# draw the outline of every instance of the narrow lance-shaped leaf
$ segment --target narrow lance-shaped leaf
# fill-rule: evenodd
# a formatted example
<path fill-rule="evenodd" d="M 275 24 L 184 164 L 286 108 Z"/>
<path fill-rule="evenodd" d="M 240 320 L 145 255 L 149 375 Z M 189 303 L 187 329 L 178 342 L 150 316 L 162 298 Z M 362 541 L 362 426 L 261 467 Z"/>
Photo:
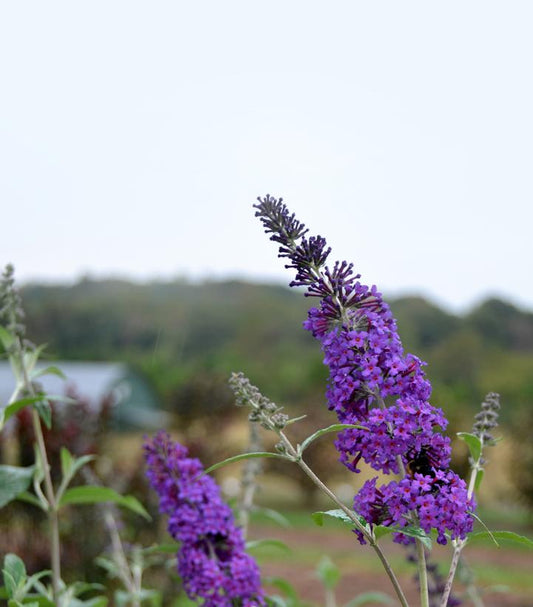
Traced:
<path fill-rule="evenodd" d="M 483 479 L 484 475 L 484 471 L 481 467 L 477 472 L 475 481 L 475 485 L 474 487 L 475 491 L 478 491 Z"/>
<path fill-rule="evenodd" d="M 481 519 L 473 512 L 468 513 L 484 527 L 486 531 L 485 531 L 492 540 L 493 541 L 495 545 L 499 547 L 498 541 L 497 540 L 493 533 Z"/>
<path fill-rule="evenodd" d="M 270 586 L 274 586 L 283 592 L 291 601 L 298 602 L 298 595 L 293 585 L 288 581 L 282 578 L 278 577 L 271 577 L 265 579 L 265 583 Z"/>
<path fill-rule="evenodd" d="M 50 405 L 47 400 L 40 400 L 39 402 L 35 403 L 35 407 L 40 417 L 48 429 L 51 429 L 52 421 L 52 414 Z"/>
<path fill-rule="evenodd" d="M 34 466 L 24 468 L 11 466 L 0 466 L 0 508 L 16 498 L 20 494 L 26 491 L 31 484 L 34 472 Z"/>
<path fill-rule="evenodd" d="M 533 541 L 527 537 L 508 531 L 484 531 L 470 534 L 468 537 L 468 542 L 479 540 L 490 540 L 494 542 L 496 540 L 510 542 L 522 545 L 533 550 Z"/>
<path fill-rule="evenodd" d="M 333 590 L 339 582 L 341 575 L 339 568 L 336 566 L 328 556 L 324 556 L 318 563 L 316 571 L 319 578 L 326 589 Z"/>
<path fill-rule="evenodd" d="M 204 473 L 208 474 L 215 470 L 224 466 L 228 464 L 234 463 L 239 461 L 254 458 L 263 458 L 268 457 L 275 458 L 279 458 L 291 461 L 291 458 L 284 455 L 278 453 L 268 452 L 254 452 L 252 453 L 245 453 L 230 457 L 222 461 L 217 463 L 206 469 Z"/>
<path fill-rule="evenodd" d="M 74 487 L 66 490 L 60 500 L 59 507 L 70 504 L 95 504 L 108 502 L 112 502 L 127 508 L 149 520 L 151 518 L 142 505 L 134 496 L 122 496 L 111 488 L 98 486 L 84 485 L 86 486 Z"/>
<path fill-rule="evenodd" d="M 479 437 L 473 434 L 465 432 L 461 432 L 457 433 L 458 437 L 466 442 L 469 448 L 471 456 L 475 462 L 478 462 L 480 458 L 482 449 L 482 445 L 481 441 Z"/>
<path fill-rule="evenodd" d="M 427 548 L 430 552 L 432 548 L 432 541 L 431 539 L 422 528 L 418 527 L 409 526 L 407 527 L 391 527 L 391 531 L 395 533 L 401 533 L 410 537 L 412 537 L 422 542 L 422 544 Z"/>
<path fill-rule="evenodd" d="M 6 351 L 10 348 L 14 341 L 14 339 L 11 333 L 7 330 L 4 327 L 0 326 L 0 342 L 1 340 L 3 346 Z"/>
<path fill-rule="evenodd" d="M 176 554 L 180 547 L 180 543 L 174 542 L 176 543 L 171 543 L 159 544 L 147 547 L 142 549 L 142 553 L 148 555 L 161 553 L 166 554 Z"/>
<path fill-rule="evenodd" d="M 57 493 L 57 499 L 60 500 L 62 495 L 70 482 L 77 472 L 86 464 L 95 459 L 95 455 L 86 455 L 79 458 L 74 458 L 66 448 L 62 447 L 60 452 L 62 473 L 63 477 Z"/>
<path fill-rule="evenodd" d="M 25 502 L 29 503 L 45 511 L 47 510 L 47 505 L 41 502 L 38 497 L 27 491 L 25 491 L 16 496 L 16 500 Z"/>
<path fill-rule="evenodd" d="M 31 378 L 34 379 L 47 375 L 54 375 L 59 377 L 62 379 L 66 379 L 65 374 L 57 367 L 53 365 L 38 370 L 34 370 L 32 374 L 31 373 Z"/>
<path fill-rule="evenodd" d="M 25 407 L 29 405 L 34 404 L 41 401 L 44 395 L 40 394 L 33 397 L 28 397 L 17 400 L 11 403 L 4 407 L 0 413 L 0 431 L 7 421 L 20 410 Z"/>
<path fill-rule="evenodd" d="M 338 424 L 334 424 L 322 429 L 318 430 L 308 437 L 301 443 L 300 448 L 300 454 L 314 441 L 320 437 L 328 433 L 334 432 L 338 432 L 345 429 L 352 428 L 367 430 L 364 426 L 353 424 L 344 424 L 340 423 Z"/>
<path fill-rule="evenodd" d="M 291 526 L 289 519 L 279 512 L 273 509 L 268 508 L 264 507 L 257 507 L 254 511 L 276 523 L 285 528 L 290 528 Z"/>
<path fill-rule="evenodd" d="M 262 539 L 260 540 L 254 540 L 246 542 L 246 549 L 249 550 L 272 547 L 279 549 L 290 554 L 291 550 L 283 541 L 275 539 Z"/>
<path fill-rule="evenodd" d="M 21 558 L 12 553 L 7 553 L 4 559 L 3 572 L 4 582 L 7 592 L 9 598 L 15 598 L 24 585 L 27 575 L 25 565 Z"/>
<path fill-rule="evenodd" d="M 346 512 L 341 509 L 336 509 L 334 510 L 324 511 L 320 511 L 312 513 L 311 516 L 314 522 L 319 526 L 323 526 L 324 522 L 324 516 L 330 517 L 341 521 L 349 526 L 354 527 L 355 523 Z M 354 513 L 354 515 L 358 518 L 360 523 L 364 526 L 368 525 L 367 524 L 363 517 L 361 517 Z"/>

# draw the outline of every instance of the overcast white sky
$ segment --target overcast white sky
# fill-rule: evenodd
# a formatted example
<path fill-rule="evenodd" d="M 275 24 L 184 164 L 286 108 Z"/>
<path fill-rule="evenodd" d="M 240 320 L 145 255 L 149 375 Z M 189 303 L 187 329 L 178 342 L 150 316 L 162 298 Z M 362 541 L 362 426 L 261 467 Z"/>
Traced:
<path fill-rule="evenodd" d="M 276 257 L 276 247 L 264 236 L 250 206 L 257 195 L 281 195 L 313 233 L 323 234 L 333 248 L 333 256 L 354 261 L 364 280 L 391 294 L 418 292 L 460 311 L 488 294 L 502 295 L 533 309 L 532 243 L 533 155 L 533 3 L 526 1 L 371 2 L 255 1 L 175 1 L 0 2 L 0 262 L 14 262 L 20 280 L 39 279 L 70 281 L 87 272 L 96 276 L 221 278 L 227 276 L 287 282 L 292 278 Z"/>

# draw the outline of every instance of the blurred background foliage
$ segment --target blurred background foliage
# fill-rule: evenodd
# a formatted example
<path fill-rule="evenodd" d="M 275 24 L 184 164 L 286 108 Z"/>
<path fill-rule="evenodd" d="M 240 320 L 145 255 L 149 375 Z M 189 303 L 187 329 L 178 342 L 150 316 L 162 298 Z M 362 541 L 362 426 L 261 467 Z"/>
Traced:
<path fill-rule="evenodd" d="M 185 417 L 196 417 L 231 407 L 232 400 L 226 385 L 229 372 L 241 370 L 270 397 L 294 408 L 323 403 L 326 372 L 318 346 L 301 325 L 314 301 L 284 287 L 232 281 L 196 284 L 183 281 L 136 284 L 124 281 L 84 279 L 72 286 L 30 285 L 22 289 L 29 334 L 35 343 L 48 343 L 47 351 L 59 360 L 118 360 L 128 362 L 148 378 L 166 409 Z M 502 394 L 502 420 L 509 425 L 520 419 L 533 401 L 533 314 L 500 299 L 488 299 L 462 316 L 456 316 L 421 297 L 404 297 L 389 301 L 396 318 L 405 348 L 428 362 L 427 373 L 433 385 L 433 404 L 444 407 L 453 424 L 471 416 L 486 392 L 492 390 Z"/>
<path fill-rule="evenodd" d="M 306 431 L 333 423 L 324 405 L 327 374 L 317 342 L 301 327 L 308 310 L 316 301 L 284 286 L 231 281 L 133 283 L 121 280 L 93 280 L 87 277 L 72 285 L 28 285 L 21 290 L 27 316 L 28 334 L 35 343 L 48 343 L 47 351 L 60 360 L 125 361 L 148 380 L 164 408 L 175 416 L 175 427 L 208 465 L 246 445 L 232 439 L 211 441 L 213 422 L 221 429 L 244 417 L 235 409 L 227 381 L 231 371 L 243 371 L 266 396 L 284 405 L 289 415 L 307 414 Z M 492 497 L 508 500 L 512 477 L 518 493 L 514 494 L 533 510 L 533 469 L 528 463 L 532 456 L 533 398 L 533 312 L 521 310 L 509 302 L 491 297 L 459 317 L 422 297 L 412 296 L 388 300 L 394 313 L 405 348 L 427 362 L 426 372 L 433 385 L 432 404 L 443 408 L 450 422 L 449 435 L 471 429 L 474 414 L 488 391 L 501 393 L 501 434 L 506 438 L 492 467 L 499 466 L 501 479 Z M 459 473 L 467 473 L 467 455 L 463 443 L 456 441 L 454 466 Z M 336 470 L 334 449 L 327 455 L 325 446 L 314 455 L 315 466 L 327 461 L 326 470 Z M 303 488 L 307 499 L 312 499 L 312 487 Z"/>
<path fill-rule="evenodd" d="M 325 406 L 326 371 L 318 344 L 302 327 L 308 308 L 316 303 L 299 292 L 280 286 L 233 281 L 196 283 L 183 281 L 140 284 L 123 281 L 85 279 L 73 285 L 29 285 L 21 289 L 27 324 L 27 334 L 35 344 L 47 343 L 45 356 L 60 361 L 124 361 L 146 379 L 173 421 L 168 429 L 208 466 L 247 448 L 248 431 L 245 412 L 236 408 L 227 382 L 231 371 L 243 371 L 263 393 L 284 406 L 290 415 L 307 414 L 306 419 L 290 428 L 295 442 L 335 421 Z M 423 298 L 412 296 L 389 300 L 405 348 L 427 362 L 426 372 L 433 385 L 432 403 L 443 408 L 450 422 L 449 434 L 469 430 L 486 392 L 500 392 L 502 404 L 500 433 L 506 440 L 488 453 L 490 469 L 482 487 L 483 516 L 497 528 L 504 526 L 526 533 L 528 522 L 516 518 L 533 512 L 533 314 L 500 299 L 488 299 L 459 317 Z M 125 539 L 133 545 L 148 545 L 165 537 L 163 521 L 157 518 L 157 501 L 145 482 L 140 433 L 116 432 L 104 403 L 94 409 L 84 402 L 83 394 L 72 394 L 78 402 L 76 407 L 52 409 L 54 421 L 46 440 L 51 460 L 58 467 L 58 448 L 63 443 L 76 455 L 93 453 L 99 456 L 90 469 L 93 479 L 124 493 L 134 493 L 148 508 L 158 524 L 147 526 L 130 514 L 119 514 Z M 105 581 L 104 572 L 94 566 L 94 557 L 106 549 L 102 517 L 94 508 L 84 508 L 64 518 L 61 531 L 65 546 L 67 578 L 82 574 L 91 579 Z M 261 505 L 298 511 L 328 507 L 296 466 L 279 465 L 276 459 L 266 461 L 257 500 Z M 25 504 L 15 502 L 6 509 L 1 531 L 0 554 L 13 549 L 26 559 L 30 569 L 39 569 L 46 560 L 46 521 Z M 315 442 L 306 452 L 309 465 L 349 503 L 358 484 L 370 476 L 368 470 L 356 479 L 340 465 L 331 439 Z M 6 454 L 7 442 L 1 442 L 0 460 L 26 465 L 31 459 L 32 435 L 23 411 L 17 418 L 14 452 Z M 226 495 L 235 497 L 239 488 L 239 464 L 216 472 Z M 174 578 L 154 572 L 153 582 L 171 597 L 179 586 Z M 468 471 L 466 447 L 456 440 L 454 468 L 464 476 Z M 519 500 L 525 508 L 515 509 Z"/>

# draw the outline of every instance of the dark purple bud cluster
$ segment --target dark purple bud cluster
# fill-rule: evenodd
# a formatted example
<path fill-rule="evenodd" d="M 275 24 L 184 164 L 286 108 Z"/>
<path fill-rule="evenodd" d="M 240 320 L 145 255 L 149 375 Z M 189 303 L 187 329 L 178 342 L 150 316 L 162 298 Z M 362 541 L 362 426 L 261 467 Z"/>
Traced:
<path fill-rule="evenodd" d="M 161 432 L 144 445 L 148 479 L 160 498 L 160 511 L 168 516 L 168 530 L 172 537 L 181 544 L 178 554 L 178 571 L 188 597 L 192 600 L 203 599 L 203 607 L 264 607 L 265 601 L 261 587 L 258 567 L 254 559 L 245 552 L 245 543 L 240 529 L 235 526 L 232 511 L 222 499 L 219 488 L 211 477 L 203 473 L 203 467 L 198 459 L 189 457 L 187 449 L 178 443 L 172 441 L 166 433 Z"/>
<path fill-rule="evenodd" d="M 363 425 L 366 429 L 348 429 L 339 434 L 336 444 L 342 462 L 351 470 L 358 472 L 358 462 L 362 459 L 379 472 L 400 474 L 401 480 L 376 488 L 376 479 L 365 484 L 354 500 L 356 509 L 372 524 L 405 526 L 417 520 L 424 530 L 437 529 L 439 542 L 446 543 L 446 532 L 453 538 L 463 538 L 472 528 L 473 520 L 469 513 L 475 506 L 473 499 L 468 499 L 466 483 L 450 470 L 450 440 L 440 433 L 448 425 L 443 413 L 428 402 L 431 387 L 422 369 L 425 364 L 415 356 L 404 353 L 392 313 L 375 286 L 367 287 L 359 282 L 360 275 L 354 273 L 352 264 L 337 261 L 332 270 L 324 266 L 329 253 L 324 238 L 306 238 L 307 230 L 290 214 L 283 202 L 267 195 L 254 206 L 265 228 L 280 245 L 280 255 L 291 260 L 287 267 L 297 270 L 297 278 L 290 286 L 307 286 L 307 295 L 321 298 L 319 306 L 311 309 L 303 326 L 320 341 L 330 373 L 327 394 L 329 408 L 335 412 L 340 422 Z M 397 541 L 407 541 L 406 537 L 398 534 Z"/>

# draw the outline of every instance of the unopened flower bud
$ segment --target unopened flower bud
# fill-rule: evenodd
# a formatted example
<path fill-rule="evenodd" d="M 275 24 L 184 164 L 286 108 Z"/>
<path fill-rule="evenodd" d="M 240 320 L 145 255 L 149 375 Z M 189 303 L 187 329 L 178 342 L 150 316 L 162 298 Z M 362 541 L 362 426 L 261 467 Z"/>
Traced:
<path fill-rule="evenodd" d="M 282 429 L 286 426 L 289 419 L 288 415 L 281 413 L 277 413 L 271 417 L 271 420 L 274 425 L 275 429 Z"/>

